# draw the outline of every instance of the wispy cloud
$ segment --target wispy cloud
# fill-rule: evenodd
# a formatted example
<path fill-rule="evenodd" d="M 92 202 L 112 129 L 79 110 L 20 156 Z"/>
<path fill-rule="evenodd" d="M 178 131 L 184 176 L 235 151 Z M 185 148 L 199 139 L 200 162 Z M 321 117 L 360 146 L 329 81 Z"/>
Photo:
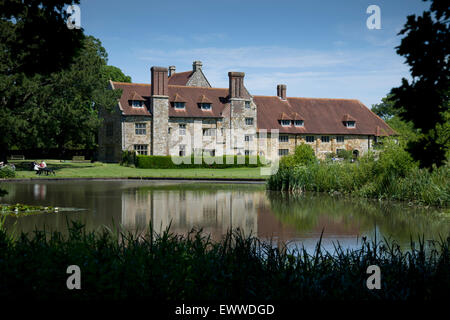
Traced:
<path fill-rule="evenodd" d="M 402 63 L 402 59 L 396 55 L 392 48 L 380 48 L 369 50 L 344 49 L 339 47 L 326 50 L 303 50 L 294 48 L 277 46 L 251 46 L 247 47 L 227 48 L 210 47 L 187 49 L 163 50 L 148 49 L 135 52 L 136 57 L 143 61 L 149 61 L 153 65 L 168 65 L 172 64 L 186 66 L 195 60 L 203 61 L 204 70 L 212 85 L 218 87 L 228 87 L 227 71 L 242 71 L 246 72 L 245 84 L 252 94 L 275 95 L 275 88 L 277 83 L 284 83 L 288 85 L 288 95 L 299 96 L 341 98 L 355 98 L 360 100 L 368 106 L 378 102 L 389 92 L 392 87 L 400 84 L 400 79 L 408 75 L 407 69 Z"/>

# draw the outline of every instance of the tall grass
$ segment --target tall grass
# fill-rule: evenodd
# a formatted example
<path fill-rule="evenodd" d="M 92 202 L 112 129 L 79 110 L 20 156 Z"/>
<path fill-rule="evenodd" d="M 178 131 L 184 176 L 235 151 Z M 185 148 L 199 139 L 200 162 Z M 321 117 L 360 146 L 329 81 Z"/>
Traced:
<path fill-rule="evenodd" d="M 427 252 L 423 238 L 418 245 L 405 253 L 396 243 L 363 241 L 359 250 L 344 250 L 338 244 L 334 253 L 320 251 L 320 241 L 315 253 L 310 255 L 303 249 L 283 250 L 250 236 L 245 238 L 238 230 L 228 232 L 221 242 L 212 242 L 209 237 L 199 231 L 193 231 L 186 236 L 176 235 L 167 230 L 160 234 L 150 233 L 141 236 L 105 230 L 88 233 L 81 224 L 73 222 L 67 239 L 57 232 L 47 233 L 38 230 L 32 235 L 22 234 L 15 239 L 9 238 L 4 230 L 0 230 L 0 299 L 30 298 L 35 299 L 134 299 L 147 298 L 169 300 L 213 300 L 218 301 L 235 300 L 330 300 L 378 300 L 445 299 L 450 285 L 449 266 L 449 252 L 450 238 L 434 242 Z M 67 290 L 66 285 L 66 268 L 70 265 L 78 265 L 81 270 L 81 290 Z M 381 268 L 381 290 L 367 290 L 367 267 L 374 264 Z"/>
<path fill-rule="evenodd" d="M 386 149 L 380 153 L 377 160 L 373 154 L 368 154 L 355 163 L 336 163 L 327 161 L 317 162 L 312 162 L 306 165 L 281 166 L 276 174 L 270 177 L 267 182 L 268 190 L 289 191 L 310 191 L 349 194 L 369 198 L 399 200 L 406 201 L 418 204 L 446 207 L 450 205 L 450 163 L 431 171 L 427 169 L 420 169 L 410 158 L 406 151 L 395 145 L 388 145 Z"/>

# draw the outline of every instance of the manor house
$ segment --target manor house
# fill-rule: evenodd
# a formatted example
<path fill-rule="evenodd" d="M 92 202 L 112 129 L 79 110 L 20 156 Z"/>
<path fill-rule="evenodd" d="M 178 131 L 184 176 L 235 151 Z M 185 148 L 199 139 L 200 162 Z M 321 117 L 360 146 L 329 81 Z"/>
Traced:
<path fill-rule="evenodd" d="M 122 95 L 112 113 L 101 110 L 100 115 L 103 119 L 103 125 L 99 131 L 98 140 L 99 144 L 98 157 L 100 161 L 119 162 L 123 150 L 133 150 L 142 155 L 177 155 L 182 156 L 197 152 L 214 156 L 224 154 L 259 155 L 271 158 L 292 153 L 297 145 L 303 143 L 310 144 L 319 158 L 324 158 L 327 153 L 337 153 L 339 149 L 350 150 L 357 156 L 363 154 L 372 148 L 378 137 L 396 133 L 380 118 L 358 100 L 346 99 L 288 97 L 286 84 L 277 85 L 275 96 L 265 96 L 251 95 L 244 85 L 244 72 L 228 72 L 229 84 L 228 88 L 213 88 L 203 72 L 201 61 L 194 61 L 192 71 L 177 72 L 175 67 L 151 67 L 151 84 L 110 82 L 111 89 L 122 89 Z"/>

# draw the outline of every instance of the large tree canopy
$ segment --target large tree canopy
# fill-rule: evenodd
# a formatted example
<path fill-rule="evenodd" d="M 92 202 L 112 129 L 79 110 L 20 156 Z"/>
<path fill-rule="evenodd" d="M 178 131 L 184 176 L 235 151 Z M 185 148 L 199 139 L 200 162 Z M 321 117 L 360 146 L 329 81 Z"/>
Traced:
<path fill-rule="evenodd" d="M 80 0 L 0 0 L 0 37 L 2 66 L 0 73 L 10 75 L 22 73 L 29 75 L 37 73 L 46 74 L 66 68 L 72 62 L 80 47 L 84 36 L 82 29 L 69 29 L 66 24 L 68 16 L 65 10 L 66 5 L 78 4 Z"/>
<path fill-rule="evenodd" d="M 108 90 L 108 77 L 105 71 L 107 55 L 99 40 L 92 37 L 83 36 L 82 30 L 67 29 L 64 5 L 79 1 L 56 0 L 36 1 L 12 1 L 0 2 L 1 15 L 0 86 L 1 102 L 0 115 L 0 146 L 2 159 L 6 157 L 8 149 L 14 146 L 22 149 L 35 148 L 58 148 L 62 151 L 66 148 L 93 148 L 95 144 L 95 134 L 100 123 L 98 112 L 100 107 L 109 109 L 116 104 L 120 92 Z"/>
<path fill-rule="evenodd" d="M 414 158 L 420 161 L 421 166 L 429 167 L 433 164 L 442 165 L 446 159 L 449 147 L 450 136 L 449 113 L 449 98 L 450 76 L 449 63 L 450 29 L 450 9 L 446 0 L 433 0 L 429 11 L 425 11 L 422 15 L 417 17 L 414 15 L 408 16 L 406 24 L 399 34 L 405 35 L 397 49 L 397 53 L 405 57 L 406 61 L 410 68 L 412 78 L 411 82 L 402 78 L 402 85 L 391 90 L 394 107 L 403 119 L 411 122 L 416 129 L 420 129 L 422 133 L 419 139 L 410 142 L 409 149 Z"/>
<path fill-rule="evenodd" d="M 106 65 L 103 68 L 103 72 L 107 79 L 118 82 L 124 82 L 131 83 L 131 77 L 126 75 L 122 72 L 120 68 L 114 66 Z"/>

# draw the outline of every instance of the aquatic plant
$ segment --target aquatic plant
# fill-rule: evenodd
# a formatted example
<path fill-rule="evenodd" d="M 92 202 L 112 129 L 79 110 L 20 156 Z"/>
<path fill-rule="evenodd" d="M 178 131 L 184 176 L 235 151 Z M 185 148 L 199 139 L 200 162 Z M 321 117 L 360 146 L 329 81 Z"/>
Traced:
<path fill-rule="evenodd" d="M 245 236 L 238 230 L 229 231 L 220 242 L 214 242 L 200 230 L 193 230 L 186 236 L 174 234 L 168 229 L 160 234 L 149 232 L 139 235 L 106 229 L 89 232 L 79 222 L 72 222 L 67 238 L 58 232 L 35 231 L 32 235 L 22 234 L 12 241 L 4 230 L 0 230 L 0 296 L 1 300 L 26 298 L 39 299 L 95 300 L 104 299 L 139 299 L 223 301 L 358 300 L 432 300 L 446 299 L 450 285 L 449 265 L 450 257 L 450 237 L 426 244 L 422 237 L 417 243 L 411 241 L 411 250 L 403 251 L 395 242 L 383 241 L 362 241 L 361 248 L 354 250 L 344 250 L 337 243 L 334 252 L 327 252 L 321 249 L 320 240 L 314 254 L 308 254 L 304 248 L 286 250 L 252 236 Z M 82 290 L 68 290 L 66 286 L 67 275 L 66 270 L 69 265 L 80 266 Z M 381 268 L 381 290 L 369 290 L 366 285 L 367 267 L 375 264 Z"/>

